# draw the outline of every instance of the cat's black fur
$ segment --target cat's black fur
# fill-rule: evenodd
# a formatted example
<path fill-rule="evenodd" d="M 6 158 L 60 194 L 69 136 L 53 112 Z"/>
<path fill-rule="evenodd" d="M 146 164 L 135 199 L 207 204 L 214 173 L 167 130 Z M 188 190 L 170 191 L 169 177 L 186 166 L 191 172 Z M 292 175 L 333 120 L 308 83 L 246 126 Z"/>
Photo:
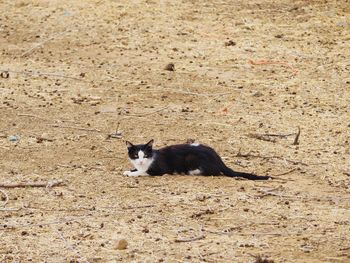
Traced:
<path fill-rule="evenodd" d="M 153 158 L 153 160 L 150 164 L 144 175 L 158 176 L 166 174 L 190 174 L 190 172 L 199 169 L 200 171 L 200 175 L 211 176 L 216 176 L 221 174 L 232 177 L 240 177 L 252 180 L 266 180 L 272 177 L 267 176 L 258 176 L 253 174 L 241 172 L 236 172 L 226 166 L 218 154 L 210 147 L 204 145 L 184 144 L 172 145 L 157 150 L 152 148 L 153 139 L 149 143 L 141 145 L 134 145 L 127 141 L 128 149 L 128 153 L 129 157 L 132 161 L 138 158 L 137 154 L 140 150 L 144 152 L 144 158 Z M 129 172 L 134 172 L 138 170 L 135 169 Z"/>

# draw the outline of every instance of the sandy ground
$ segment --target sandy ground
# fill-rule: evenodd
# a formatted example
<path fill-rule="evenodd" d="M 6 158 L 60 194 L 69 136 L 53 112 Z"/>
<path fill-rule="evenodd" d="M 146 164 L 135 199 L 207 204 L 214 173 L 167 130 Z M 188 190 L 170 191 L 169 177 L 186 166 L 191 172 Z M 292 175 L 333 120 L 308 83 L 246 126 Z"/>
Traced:
<path fill-rule="evenodd" d="M 0 117 L 0 183 L 63 181 L 63 185 L 52 187 L 0 188 L 0 262 L 254 262 L 257 255 L 278 262 L 350 262 L 350 147 L 350 74 L 350 3 L 345 1 L 87 1 L 1 0 L 0 5 Z M 236 170 L 276 176 L 276 180 L 260 182 L 240 180 L 224 177 L 174 176 L 132 178 L 124 177 L 121 172 L 129 168 L 124 140 L 142 143 L 154 138 L 157 147 L 185 142 L 189 139 L 212 146 L 221 154 L 227 164 Z M 129 244 L 125 250 L 117 250 L 116 243 L 124 237 Z M 293 145 L 299 126 L 301 131 L 298 145 Z M 175 71 L 163 70 L 168 63 L 174 63 Z M 123 137 L 110 136 L 117 131 Z"/>

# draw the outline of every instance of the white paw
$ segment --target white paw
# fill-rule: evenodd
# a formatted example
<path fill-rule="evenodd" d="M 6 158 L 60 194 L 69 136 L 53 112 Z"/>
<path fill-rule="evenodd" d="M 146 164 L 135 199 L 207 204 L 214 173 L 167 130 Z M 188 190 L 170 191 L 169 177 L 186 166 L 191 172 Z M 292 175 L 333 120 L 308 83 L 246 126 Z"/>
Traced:
<path fill-rule="evenodd" d="M 123 174 L 124 176 L 128 176 L 133 172 L 129 171 L 124 171 Z"/>
<path fill-rule="evenodd" d="M 141 176 L 144 174 L 139 172 L 140 171 L 133 171 L 135 172 L 131 171 L 126 171 L 122 174 L 129 177 L 134 177 Z"/>

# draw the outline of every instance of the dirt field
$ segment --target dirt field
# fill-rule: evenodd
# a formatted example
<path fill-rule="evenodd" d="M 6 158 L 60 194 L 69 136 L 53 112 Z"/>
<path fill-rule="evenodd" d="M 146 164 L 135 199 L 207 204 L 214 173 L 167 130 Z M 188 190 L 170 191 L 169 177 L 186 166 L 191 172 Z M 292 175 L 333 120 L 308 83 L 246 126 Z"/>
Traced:
<path fill-rule="evenodd" d="M 1 0 L 0 5 L 0 172 L 0 183 L 52 183 L 62 180 L 64 185 L 50 187 L 0 188 L 0 262 L 254 262 L 257 255 L 278 262 L 350 262 L 350 73 L 350 2 L 346 1 L 136 1 Z M 175 176 L 129 178 L 121 175 L 129 166 L 124 139 L 137 143 L 144 143 L 155 138 L 156 147 L 185 142 L 189 139 L 212 146 L 220 153 L 227 164 L 235 170 L 275 176 L 276 180 L 257 182 L 221 177 Z M 124 238 L 129 246 L 124 250 L 117 250 L 117 241 Z M 168 63 L 174 63 L 175 71 L 164 70 Z M 299 126 L 300 135 L 294 144 Z"/>

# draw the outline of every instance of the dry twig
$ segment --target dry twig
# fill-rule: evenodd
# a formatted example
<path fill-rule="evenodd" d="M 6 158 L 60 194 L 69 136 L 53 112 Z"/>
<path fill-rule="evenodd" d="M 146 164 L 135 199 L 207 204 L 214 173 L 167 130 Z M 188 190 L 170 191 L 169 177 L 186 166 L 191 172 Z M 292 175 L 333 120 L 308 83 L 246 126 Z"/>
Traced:
<path fill-rule="evenodd" d="M 107 139 L 113 138 L 120 139 L 124 136 L 123 135 L 122 131 L 119 131 L 120 121 L 118 121 L 117 126 L 115 132 L 115 133 L 108 134 L 106 138 Z"/>
<path fill-rule="evenodd" d="M 59 33 L 39 43 L 38 43 L 28 50 L 22 53 L 21 56 L 22 57 L 26 56 L 27 55 L 33 51 L 34 50 L 42 46 L 46 43 L 53 40 L 58 37 L 64 35 L 68 33 L 67 29 L 66 31 L 62 32 Z"/>
<path fill-rule="evenodd" d="M 0 211 L 18 211 L 22 209 L 23 208 L 0 208 Z"/>
<path fill-rule="evenodd" d="M 144 205 L 142 206 L 134 206 L 132 207 L 133 206 L 126 207 L 121 208 L 124 210 L 131 209 L 135 209 L 146 208 L 155 207 L 155 205 Z"/>
<path fill-rule="evenodd" d="M 257 190 L 262 194 L 260 195 L 256 195 L 256 197 L 263 198 L 261 197 L 270 196 L 274 196 L 288 198 L 294 198 L 297 196 L 284 195 L 282 192 L 283 189 L 284 191 L 284 188 L 279 186 L 279 187 L 271 189 L 265 189 L 261 188 Z M 279 189 L 279 192 L 276 192 L 276 190 L 278 191 Z"/>
<path fill-rule="evenodd" d="M 29 114 L 17 114 L 18 116 L 22 116 L 36 118 L 47 121 L 48 119 L 43 118 L 35 115 Z"/>
<path fill-rule="evenodd" d="M 298 168 L 294 168 L 286 172 L 279 174 L 273 176 L 279 176 L 288 174 L 294 172 L 296 170 L 298 170 Z"/>
<path fill-rule="evenodd" d="M 301 131 L 300 127 L 298 127 L 298 131 L 294 140 L 293 145 L 299 145 L 299 139 Z"/>
<path fill-rule="evenodd" d="M 204 239 L 205 239 L 205 235 L 200 235 L 200 236 L 189 238 L 181 238 L 175 239 L 175 242 L 179 243 L 182 242 L 190 242 L 199 240 Z"/>
<path fill-rule="evenodd" d="M 167 106 L 163 107 L 154 111 L 146 113 L 141 113 L 131 114 L 127 114 L 127 116 L 130 116 L 141 117 L 154 114 L 164 110 L 168 108 L 170 106 Z"/>
<path fill-rule="evenodd" d="M 0 187 L 7 188 L 16 188 L 35 187 L 52 187 L 64 185 L 62 180 L 52 180 L 54 181 L 42 182 L 27 182 L 9 183 L 0 183 Z"/>
<path fill-rule="evenodd" d="M 252 138 L 260 140 L 272 142 L 276 142 L 276 139 L 272 138 L 267 135 L 261 134 L 251 134 L 247 135 L 251 138 Z"/>
<path fill-rule="evenodd" d="M 300 164 L 306 166 L 308 166 L 308 164 L 299 161 L 295 161 L 287 159 L 283 157 L 277 156 L 266 156 L 256 155 L 248 153 L 246 154 L 241 154 L 239 151 L 236 155 L 236 157 L 253 158 L 259 158 L 267 160 L 270 159 L 277 159 L 286 161 L 295 165 Z"/>
<path fill-rule="evenodd" d="M 218 96 L 229 95 L 233 93 L 234 92 L 217 93 L 201 93 L 186 91 L 180 89 L 174 90 L 176 89 L 167 89 L 165 90 L 171 92 L 175 93 L 179 93 L 191 95 L 200 96 Z"/>
<path fill-rule="evenodd" d="M 48 72 L 30 71 L 24 71 L 6 70 L 9 72 L 31 76 L 36 76 L 53 77 L 69 79 L 78 80 L 78 81 L 87 82 L 86 80 L 75 77 L 69 76 L 63 75 L 65 74 L 53 73 Z"/>
<path fill-rule="evenodd" d="M 100 132 L 102 131 L 94 128 L 86 128 L 80 127 L 68 126 L 64 126 L 56 124 L 51 124 L 50 126 L 57 128 L 61 128 L 74 129 L 87 131 L 96 132 Z"/>
<path fill-rule="evenodd" d="M 254 136 L 254 135 L 261 136 L 273 137 L 284 138 L 295 135 L 295 133 L 285 134 L 272 134 L 267 133 L 263 134 L 250 134 Z"/>
<path fill-rule="evenodd" d="M 288 63 L 283 61 L 275 61 L 263 60 L 257 61 L 249 60 L 248 63 L 252 65 L 261 65 L 278 64 L 284 65 L 286 66 L 292 70 L 294 75 L 296 75 L 298 72 L 299 71 Z"/>
<path fill-rule="evenodd" d="M 276 142 L 276 139 L 274 138 L 281 138 L 281 139 L 296 135 L 299 133 L 280 134 L 271 134 L 267 133 L 263 134 L 256 134 L 250 133 L 252 134 L 248 134 L 249 137 L 265 141 L 274 142 Z"/>
<path fill-rule="evenodd" d="M 0 206 L 5 207 L 9 200 L 9 198 L 6 192 L 0 189 L 0 192 L 4 195 L 5 199 L 3 204 Z"/>

